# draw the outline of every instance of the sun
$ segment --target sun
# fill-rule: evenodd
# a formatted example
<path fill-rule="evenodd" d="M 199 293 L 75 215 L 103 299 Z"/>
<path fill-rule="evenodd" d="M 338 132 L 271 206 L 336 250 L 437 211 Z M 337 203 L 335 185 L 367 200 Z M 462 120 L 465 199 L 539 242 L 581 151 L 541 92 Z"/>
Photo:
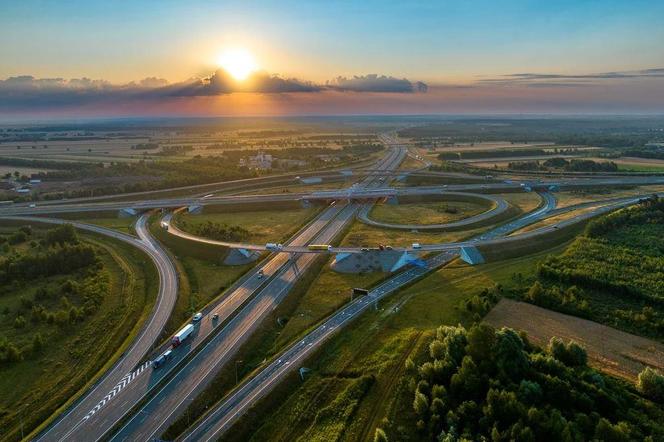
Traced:
<path fill-rule="evenodd" d="M 240 48 L 224 51 L 217 60 L 220 67 L 227 71 L 232 77 L 239 81 L 245 80 L 250 74 L 258 69 L 258 66 L 254 57 L 249 51 Z"/>

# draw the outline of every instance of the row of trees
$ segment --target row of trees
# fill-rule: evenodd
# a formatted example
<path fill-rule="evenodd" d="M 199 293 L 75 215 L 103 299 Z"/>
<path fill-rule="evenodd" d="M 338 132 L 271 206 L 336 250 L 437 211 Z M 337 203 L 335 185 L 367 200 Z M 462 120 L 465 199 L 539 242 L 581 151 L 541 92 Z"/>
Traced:
<path fill-rule="evenodd" d="M 99 264 L 99 260 L 94 248 L 87 245 L 78 244 L 76 245 L 66 245 L 50 249 L 44 252 L 40 252 L 35 254 L 12 256 L 0 262 L 0 282 L 5 283 L 16 281 L 27 281 L 42 277 L 72 272 L 86 267 Z"/>
<path fill-rule="evenodd" d="M 508 168 L 513 170 L 546 171 L 553 169 L 560 169 L 571 172 L 618 172 L 618 166 L 613 162 L 599 162 L 591 160 L 576 159 L 568 160 L 561 158 L 551 158 L 542 162 L 534 160 L 526 161 L 516 161 L 508 163 Z"/>
<path fill-rule="evenodd" d="M 236 225 L 230 226 L 225 224 L 209 221 L 201 224 L 188 226 L 190 225 L 185 221 L 181 221 L 180 223 L 184 229 L 190 230 L 197 235 L 215 240 L 222 241 L 236 242 L 246 240 L 249 236 L 250 232 L 242 227 Z"/>

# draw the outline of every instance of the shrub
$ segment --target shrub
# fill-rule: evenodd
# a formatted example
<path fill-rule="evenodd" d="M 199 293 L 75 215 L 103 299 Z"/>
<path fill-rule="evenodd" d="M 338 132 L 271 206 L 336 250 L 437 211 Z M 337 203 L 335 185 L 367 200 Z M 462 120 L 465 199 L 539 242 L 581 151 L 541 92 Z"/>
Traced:
<path fill-rule="evenodd" d="M 664 402 L 664 376 L 660 372 L 649 367 L 647 367 L 638 375 L 637 386 L 638 390 L 647 397 L 659 402 Z"/>
<path fill-rule="evenodd" d="M 44 345 L 44 341 L 40 333 L 38 333 L 34 336 L 32 344 L 32 349 L 33 353 L 38 353 L 42 350 Z"/>
<path fill-rule="evenodd" d="M 376 428 L 374 438 L 374 442 L 388 442 L 388 439 L 384 430 L 380 428 Z"/>
<path fill-rule="evenodd" d="M 26 324 L 26 322 L 25 318 L 21 315 L 20 315 L 15 318 L 14 325 L 15 328 L 20 329 L 24 328 Z"/>

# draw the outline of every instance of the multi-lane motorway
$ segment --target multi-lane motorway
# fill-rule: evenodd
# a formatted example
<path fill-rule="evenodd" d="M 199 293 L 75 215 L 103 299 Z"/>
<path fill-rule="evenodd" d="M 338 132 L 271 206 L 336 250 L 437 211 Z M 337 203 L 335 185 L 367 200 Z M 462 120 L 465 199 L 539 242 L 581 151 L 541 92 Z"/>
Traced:
<path fill-rule="evenodd" d="M 174 375 L 165 385 L 151 395 L 151 399 L 138 410 L 134 410 L 125 424 L 113 435 L 112 440 L 148 440 L 161 434 L 175 418 L 185 410 L 191 400 L 205 388 L 223 366 L 231 360 L 233 356 L 265 317 L 280 303 L 294 285 L 300 275 L 307 271 L 314 263 L 315 255 L 303 254 L 299 256 L 292 256 L 274 273 L 263 272 L 270 279 L 266 284 L 216 335 L 181 368 Z M 326 243 L 331 242 L 354 217 L 360 205 L 352 203 L 344 205 L 334 205 L 323 212 L 318 218 L 326 224 L 318 230 L 313 228 L 307 231 L 318 233 L 314 236 L 298 236 L 291 243 L 295 247 L 312 241 Z M 379 168 L 395 168 L 403 159 L 406 150 L 397 147 L 380 163 Z M 214 323 L 211 319 L 213 312 L 209 312 L 200 323 Z M 366 186 L 376 185 L 376 179 L 369 178 L 362 184 Z M 284 254 L 278 254 L 276 259 L 283 259 Z"/>
<path fill-rule="evenodd" d="M 283 254 L 278 254 L 240 280 L 217 305 L 210 306 L 205 319 L 218 315 L 217 321 L 205 320 L 198 324 L 194 338 L 174 352 L 174 359 L 168 364 L 172 369 L 153 370 L 140 362 L 153 343 L 154 339 L 146 346 L 140 346 L 145 340 L 138 341 L 118 364 L 118 369 L 108 373 L 100 383 L 56 422 L 40 435 L 40 440 L 97 440 L 105 435 L 148 395 L 156 391 L 169 397 L 170 401 L 149 401 L 134 414 L 130 415 L 117 438 L 136 440 L 158 433 L 184 407 L 185 401 L 167 413 L 156 412 L 150 416 L 146 410 L 156 405 L 169 406 L 181 396 L 190 397 L 202 389 L 251 332 L 288 292 L 298 278 L 313 262 L 315 257 L 311 255 L 290 258 Z M 338 204 L 327 209 L 289 242 L 295 246 L 301 246 L 314 240 L 330 242 L 354 217 L 360 204 Z M 157 338 L 172 307 L 177 289 L 175 274 L 172 265 L 164 270 L 158 265 L 161 277 L 160 302 L 157 309 L 159 316 L 155 315 L 145 327 L 145 334 Z M 189 378 L 185 384 L 177 382 L 178 376 L 187 378 L 186 371 L 200 361 L 195 355 L 190 362 L 184 361 L 198 347 L 202 347 L 200 354 L 204 366 L 209 367 L 200 379 Z M 137 224 L 137 231 L 141 239 L 135 241 L 158 255 L 163 252 L 150 238 L 145 225 L 145 215 Z M 376 166 L 378 170 L 393 169 L 402 161 L 405 149 L 395 148 Z M 380 181 L 374 177 L 369 177 L 363 185 L 374 186 Z M 169 306 L 164 301 L 163 292 L 169 292 Z M 178 385 L 177 394 L 169 394 L 174 385 Z M 83 223 L 73 223 L 76 227 L 87 228 Z M 216 362 L 211 364 L 209 359 L 211 355 Z M 168 260 L 164 252 L 162 259 Z M 211 348 L 218 352 L 207 352 Z"/>
<path fill-rule="evenodd" d="M 57 223 L 70 223 L 79 228 L 110 236 L 129 243 L 148 254 L 159 270 L 160 288 L 154 311 L 134 342 L 113 367 L 38 436 L 37 440 L 97 440 L 103 438 L 118 440 L 150 440 L 159 436 L 186 408 L 233 356 L 266 316 L 279 304 L 302 274 L 313 265 L 316 255 L 306 246 L 312 242 L 330 244 L 356 216 L 367 216 L 371 206 L 379 197 L 393 196 L 402 197 L 458 192 L 474 192 L 477 197 L 491 200 L 497 207 L 480 215 L 479 221 L 470 218 L 461 222 L 468 224 L 485 220 L 508 208 L 504 200 L 485 194 L 519 190 L 532 186 L 541 191 L 542 205 L 535 211 L 467 241 L 454 243 L 395 246 L 393 250 L 432 252 L 442 252 L 429 259 L 425 267 L 413 267 L 395 275 L 371 291 L 369 296 L 356 299 L 334 314 L 302 340 L 288 349 L 217 407 L 188 434 L 187 440 L 206 440 L 220 434 L 249 406 L 269 391 L 289 369 L 293 368 L 333 334 L 382 298 L 454 258 L 462 246 L 499 246 L 507 241 L 522 241 L 607 211 L 635 203 L 640 197 L 612 199 L 584 214 L 556 224 L 513 236 L 507 234 L 552 215 L 578 209 L 581 205 L 555 210 L 556 200 L 546 189 L 664 183 L 663 177 L 572 179 L 532 183 L 509 182 L 404 188 L 386 187 L 385 176 L 391 176 L 406 155 L 406 149 L 391 137 L 382 137 L 385 144 L 392 146 L 362 182 L 347 190 L 292 194 L 169 198 L 124 202 L 100 200 L 52 203 L 38 207 L 19 205 L 0 208 L 0 218 Z M 173 352 L 173 358 L 160 370 L 152 370 L 146 358 L 158 340 L 177 296 L 177 276 L 173 265 L 165 251 L 151 237 L 146 226 L 147 216 L 142 215 L 136 223 L 137 238 L 97 226 L 48 218 L 36 218 L 29 215 L 128 208 L 174 208 L 198 204 L 229 204 L 305 200 L 335 201 L 284 245 L 283 252 L 271 255 L 230 287 L 222 297 L 205 309 L 203 320 L 197 324 L 193 337 Z M 196 237 L 178 230 L 168 214 L 163 220 L 169 232 L 189 240 L 264 251 L 266 245 L 226 243 Z M 331 252 L 363 253 L 360 248 L 336 247 Z"/>

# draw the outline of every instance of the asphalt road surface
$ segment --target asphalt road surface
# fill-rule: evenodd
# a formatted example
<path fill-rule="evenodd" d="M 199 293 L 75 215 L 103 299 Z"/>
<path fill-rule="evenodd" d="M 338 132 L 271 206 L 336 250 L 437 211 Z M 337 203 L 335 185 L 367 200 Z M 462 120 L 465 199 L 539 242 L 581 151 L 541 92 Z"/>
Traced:
<path fill-rule="evenodd" d="M 189 404 L 209 383 L 224 365 L 230 362 L 233 356 L 266 316 L 276 308 L 294 285 L 301 274 L 307 271 L 315 261 L 315 255 L 308 254 L 286 258 L 289 264 L 280 268 L 254 298 L 247 303 L 232 320 L 183 366 L 173 376 L 170 380 L 151 396 L 150 400 L 136 412 L 132 412 L 131 416 L 121 428 L 113 436 L 112 440 L 149 440 L 163 433 L 167 428 L 186 408 Z M 321 216 L 332 219 L 314 238 L 303 238 L 293 241 L 294 247 L 312 241 L 318 243 L 330 243 L 354 217 L 360 205 L 356 204 L 336 205 L 324 211 Z M 405 153 L 405 149 L 393 149 L 380 164 L 380 168 L 394 168 L 401 162 Z M 379 180 L 375 178 L 369 178 L 362 184 L 368 186 L 375 185 Z M 211 322 L 209 313 L 200 323 Z"/>
<path fill-rule="evenodd" d="M 137 221 L 135 228 L 139 238 L 102 227 L 73 221 L 46 218 L 18 217 L 6 218 L 30 222 L 57 224 L 71 224 L 78 229 L 84 230 L 111 237 L 129 244 L 145 252 L 156 266 L 159 274 L 159 290 L 155 305 L 150 316 L 130 347 L 120 358 L 95 384 L 92 389 L 88 391 L 71 406 L 43 432 L 35 439 L 39 441 L 86 440 L 85 432 L 79 431 L 90 417 L 90 412 L 101 403 L 105 402 L 118 385 L 126 381 L 125 376 L 137 367 L 145 366 L 143 359 L 158 339 L 176 301 L 178 284 L 175 267 L 166 253 L 153 239 L 149 233 L 146 225 L 147 215 L 143 215 Z"/>

